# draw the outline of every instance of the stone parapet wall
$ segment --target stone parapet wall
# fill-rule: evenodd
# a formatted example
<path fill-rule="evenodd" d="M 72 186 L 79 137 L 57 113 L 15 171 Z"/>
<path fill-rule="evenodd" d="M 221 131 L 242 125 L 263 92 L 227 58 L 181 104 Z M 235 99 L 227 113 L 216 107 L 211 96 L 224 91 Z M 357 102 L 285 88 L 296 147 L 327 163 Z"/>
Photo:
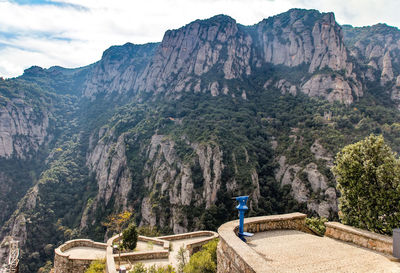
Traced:
<path fill-rule="evenodd" d="M 158 238 L 148 237 L 140 235 L 138 237 L 138 241 L 149 242 L 154 243 L 152 244 L 163 246 L 164 249 L 169 249 L 169 245 L 170 245 L 169 241 L 160 239 Z"/>
<path fill-rule="evenodd" d="M 378 234 L 372 232 L 349 226 L 336 222 L 325 222 L 326 229 L 325 236 L 340 240 L 342 241 L 354 243 L 354 244 L 380 252 L 392 255 L 393 249 L 393 243 L 391 237 Z"/>
<path fill-rule="evenodd" d="M 195 231 L 197 232 L 192 232 L 181 234 L 180 234 L 158 237 L 160 239 L 173 241 L 176 240 L 186 239 L 200 237 L 204 236 L 208 236 L 208 238 L 200 238 L 190 243 L 186 244 L 186 248 L 189 252 L 189 256 L 190 256 L 199 251 L 203 245 L 214 239 L 219 237 L 218 233 L 210 231 Z"/>
<path fill-rule="evenodd" d="M 60 246 L 55 250 L 54 265 L 54 273 L 79 273 L 84 272 L 93 260 L 91 259 L 71 259 L 69 254 L 63 252 L 74 247 L 89 247 L 103 249 L 107 249 L 107 244 L 95 242 L 91 240 L 87 239 L 77 239 L 75 240 L 68 241 Z"/>
<path fill-rule="evenodd" d="M 268 264 L 266 260 L 257 253 L 237 236 L 239 221 L 235 220 L 224 224 L 217 230 L 220 237 L 220 242 L 217 251 L 217 259 L 218 263 L 217 268 L 217 273 L 237 273 L 274 272 L 273 268 Z M 292 213 L 290 214 L 256 217 L 246 218 L 244 222 L 244 230 L 253 233 L 271 230 L 288 229 L 297 230 L 305 232 L 310 232 L 305 223 L 306 214 Z"/>
<path fill-rule="evenodd" d="M 114 258 L 113 251 L 113 244 L 115 240 L 121 236 L 119 233 L 118 235 L 116 235 L 107 240 L 106 259 L 106 273 L 115 273 L 117 272 Z"/>
<path fill-rule="evenodd" d="M 119 259 L 119 254 L 113 254 L 114 260 L 114 261 L 118 262 L 121 257 L 121 261 L 124 260 L 136 261 L 140 260 L 144 260 L 159 259 L 168 258 L 169 254 L 169 250 L 162 250 L 158 251 L 151 250 L 147 251 L 135 252 L 124 253 L 121 253 L 121 255 Z"/>
<path fill-rule="evenodd" d="M 194 231 L 196 232 L 191 232 L 180 234 L 157 237 L 159 239 L 170 241 L 185 239 L 198 237 L 203 236 L 211 236 L 217 239 L 218 235 L 216 232 L 210 231 Z"/>

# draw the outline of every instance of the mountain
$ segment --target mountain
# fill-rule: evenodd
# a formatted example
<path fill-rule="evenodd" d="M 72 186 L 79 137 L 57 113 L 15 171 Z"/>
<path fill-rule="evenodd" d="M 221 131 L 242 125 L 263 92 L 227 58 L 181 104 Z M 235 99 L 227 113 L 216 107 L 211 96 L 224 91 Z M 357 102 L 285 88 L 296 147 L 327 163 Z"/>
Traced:
<path fill-rule="evenodd" d="M 30 67 L 19 77 L 0 81 L 0 206 L 1 239 L 11 236 L 19 240 L 22 252 L 21 272 L 34 272 L 48 260 L 52 260 L 54 248 L 66 240 L 82 236 L 102 241 L 107 235 L 107 230 L 101 223 L 112 213 L 125 209 L 134 210 L 137 224 L 156 226 L 164 233 L 176 233 L 199 229 L 216 229 L 221 223 L 236 218 L 232 196 L 250 195 L 250 216 L 299 211 L 335 219 L 338 210 L 335 180 L 330 170 L 336 153 L 344 146 L 372 133 L 383 134 L 395 151 L 400 151 L 399 125 L 400 81 L 399 30 L 382 24 L 360 28 L 337 25 L 333 13 L 321 13 L 315 10 L 293 9 L 266 19 L 253 26 L 242 26 L 228 16 L 218 15 L 206 20 L 197 20 L 179 29 L 166 31 L 162 42 L 137 45 L 129 43 L 107 49 L 99 61 L 88 66 L 74 69 Z M 0 249 L 0 261 L 6 258 L 6 243 Z"/>

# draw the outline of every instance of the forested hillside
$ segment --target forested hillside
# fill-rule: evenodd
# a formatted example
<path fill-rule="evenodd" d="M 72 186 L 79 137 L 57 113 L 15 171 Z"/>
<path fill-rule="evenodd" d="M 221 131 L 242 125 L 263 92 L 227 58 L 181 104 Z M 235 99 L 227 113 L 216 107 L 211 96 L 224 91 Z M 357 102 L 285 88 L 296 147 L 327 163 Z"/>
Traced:
<path fill-rule="evenodd" d="M 268 18 L 253 26 L 242 26 L 229 16 L 219 15 L 206 20 L 197 20 L 179 29 L 167 31 L 161 43 L 115 46 L 105 51 L 101 60 L 91 65 L 76 69 L 31 67 L 20 77 L 0 81 L 0 208 L 1 240 L 9 235 L 19 240 L 22 250 L 21 272 L 34 272 L 48 260 L 52 260 L 54 248 L 66 240 L 82 236 L 104 241 L 106 230 L 102 223 L 108 215 L 125 209 L 134 210 L 137 224 L 156 226 L 164 233 L 176 233 L 200 229 L 216 230 L 221 223 L 237 217 L 232 196 L 250 195 L 250 215 L 264 215 L 300 211 L 333 219 L 337 218 L 337 195 L 334 177 L 330 170 L 335 154 L 343 147 L 372 133 L 382 134 L 395 151 L 400 152 L 399 94 L 400 86 L 400 31 L 385 25 L 360 28 L 337 25 L 333 14 L 309 10 L 292 9 L 285 13 Z M 0 250 L 0 260 L 5 258 L 6 249 Z"/>

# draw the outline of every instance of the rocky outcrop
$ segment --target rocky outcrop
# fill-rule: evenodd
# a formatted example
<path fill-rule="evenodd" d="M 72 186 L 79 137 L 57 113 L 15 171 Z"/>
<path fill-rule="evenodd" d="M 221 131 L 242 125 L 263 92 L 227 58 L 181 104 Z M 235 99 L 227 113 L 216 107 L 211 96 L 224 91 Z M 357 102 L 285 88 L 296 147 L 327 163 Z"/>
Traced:
<path fill-rule="evenodd" d="M 206 20 L 198 20 L 191 23 L 180 29 L 167 31 L 151 62 L 140 77 L 135 85 L 135 89 L 148 92 L 153 91 L 157 93 L 163 92 L 168 93 L 172 92 L 191 91 L 205 91 L 212 92 L 213 95 L 217 95 L 218 83 L 213 83 L 209 86 L 204 84 L 199 78 L 213 69 L 218 69 L 223 72 L 221 79 L 227 80 L 237 78 L 243 75 L 249 75 L 251 72 L 250 59 L 251 53 L 252 39 L 249 34 L 241 30 L 233 19 L 227 16 L 219 15 Z"/>
<path fill-rule="evenodd" d="M 275 176 L 276 180 L 280 182 L 281 186 L 287 185 L 291 185 L 292 194 L 295 200 L 301 203 L 306 203 L 307 209 L 314 212 L 320 216 L 328 218 L 331 214 L 338 211 L 337 197 L 335 188 L 330 186 L 328 180 L 318 169 L 317 165 L 312 162 L 303 167 L 297 164 L 293 165 L 286 164 L 286 156 L 281 156 L 277 159 L 279 167 L 276 171 Z M 320 145 L 317 141 L 312 148 L 318 156 L 320 153 L 325 154 L 319 150 L 316 152 L 317 147 Z"/>
<path fill-rule="evenodd" d="M 292 9 L 287 12 L 264 20 L 257 25 L 257 33 L 261 50 L 261 54 L 263 61 L 277 65 L 281 64 L 291 67 L 297 66 L 304 63 L 309 64 L 309 73 L 328 67 L 335 71 L 347 68 L 348 64 L 346 49 L 342 40 L 342 35 L 340 26 L 336 23 L 333 13 L 320 13 L 314 10 L 308 11 L 297 9 Z"/>
<path fill-rule="evenodd" d="M 364 78 L 369 82 L 373 82 L 378 81 L 386 92 L 390 93 L 392 99 L 400 106 L 400 102 L 398 98 L 398 91 L 396 87 L 396 80 L 400 73 L 399 67 L 400 61 L 400 32 L 397 28 L 389 26 L 385 24 L 378 24 L 372 26 L 355 28 L 347 25 L 343 27 L 344 31 L 344 40 L 355 59 L 364 69 L 362 70 Z"/>
<path fill-rule="evenodd" d="M 138 77 L 142 72 L 154 54 L 155 49 L 158 47 L 159 43 L 152 43 L 141 45 L 136 45 L 129 43 L 122 46 L 114 46 L 105 51 L 100 61 L 93 65 L 87 77 L 83 91 L 83 96 L 93 99 L 99 94 L 105 94 L 109 96 L 111 94 L 123 94 L 132 93 L 136 81 Z"/>
<path fill-rule="evenodd" d="M 354 83 L 346 81 L 343 77 L 339 75 L 321 74 L 317 74 L 312 77 L 306 82 L 301 86 L 301 91 L 306 94 L 313 97 L 321 97 L 326 99 L 331 102 L 338 101 L 348 105 L 354 102 L 353 92 L 357 97 L 355 98 L 361 97 L 363 94 L 361 87 Z"/>
<path fill-rule="evenodd" d="M 98 186 L 98 191 L 95 202 L 92 203 L 94 212 L 98 205 L 107 206 L 111 198 L 115 197 L 114 206 L 116 210 L 129 208 L 128 202 L 128 194 L 131 189 L 131 174 L 127 164 L 125 137 L 125 134 L 120 135 L 114 142 L 114 132 L 111 130 L 107 130 L 101 129 L 98 134 L 98 139 L 100 139 L 94 149 L 87 155 L 87 163 L 89 170 L 95 173 Z M 83 228 L 85 224 L 82 220 L 81 223 L 81 228 Z"/>
<path fill-rule="evenodd" d="M 187 216 L 181 209 L 193 205 L 199 206 L 203 204 L 207 208 L 216 202 L 221 179 L 221 173 L 224 167 L 222 160 L 222 152 L 218 146 L 199 144 L 186 144 L 194 150 L 194 157 L 188 161 L 181 159 L 175 149 L 176 143 L 168 136 L 154 134 L 147 148 L 144 170 L 130 170 L 127 165 L 126 146 L 124 139 L 127 135 L 123 134 L 115 139 L 113 130 L 101 129 L 96 136 L 92 135 L 91 142 L 99 139 L 97 143 L 87 157 L 87 163 L 90 170 L 95 173 L 98 186 L 98 193 L 96 199 L 85 208 L 81 221 L 81 228 L 85 228 L 93 220 L 93 216 L 88 211 L 94 212 L 98 206 L 105 206 L 113 197 L 115 209 L 122 208 L 129 208 L 128 199 L 128 192 L 138 190 L 132 187 L 132 180 L 131 171 L 143 172 L 147 174 L 144 178 L 143 184 L 146 191 L 152 193 L 141 200 L 140 212 L 141 216 L 141 225 L 152 225 L 169 226 L 175 233 L 187 231 Z M 163 205 L 162 200 L 168 200 L 168 213 Z"/>
<path fill-rule="evenodd" d="M 217 199 L 217 193 L 220 187 L 221 173 L 224 167 L 222 160 L 222 153 L 218 146 L 205 145 L 194 143 L 187 143 L 194 151 L 194 157 L 187 161 L 178 157 L 175 149 L 176 143 L 167 136 L 156 134 L 152 136 L 150 144 L 148 148 L 148 160 L 145 166 L 145 171 L 151 174 L 144 181 L 147 189 L 152 192 L 156 192 L 159 197 L 148 198 L 144 198 L 142 202 L 142 225 L 158 223 L 166 223 L 176 232 L 180 232 L 187 231 L 187 216 L 182 211 L 182 207 L 189 206 L 193 204 L 197 206 L 204 204 L 206 208 L 215 203 Z M 153 204 L 158 204 L 160 199 L 164 196 L 168 198 L 171 205 L 171 217 L 163 213 L 152 210 Z"/>
<path fill-rule="evenodd" d="M 388 82 L 392 81 L 394 77 L 392 66 L 391 57 L 389 52 L 386 52 L 383 58 L 382 63 L 382 67 L 381 80 L 381 84 L 384 85 Z"/>
<path fill-rule="evenodd" d="M 28 157 L 28 152 L 36 152 L 39 148 L 46 141 L 47 135 L 47 131 L 49 124 L 49 115 L 47 111 L 39 106 L 30 105 L 27 101 L 22 98 L 18 98 L 16 99 L 8 100 L 5 106 L 0 108 L 0 157 L 9 158 L 14 155 L 18 158 L 24 159 Z"/>

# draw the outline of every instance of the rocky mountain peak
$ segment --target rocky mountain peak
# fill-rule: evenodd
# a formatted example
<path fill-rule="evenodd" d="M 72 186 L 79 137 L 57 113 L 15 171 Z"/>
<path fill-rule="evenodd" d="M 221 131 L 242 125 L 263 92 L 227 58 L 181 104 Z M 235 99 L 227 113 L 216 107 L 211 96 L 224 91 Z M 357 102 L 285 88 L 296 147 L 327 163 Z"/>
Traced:
<path fill-rule="evenodd" d="M 290 67 L 299 65 L 303 63 L 310 64 L 309 70 L 310 74 L 316 70 L 328 67 L 334 70 L 338 70 L 346 68 L 347 55 L 342 39 L 341 27 L 336 22 L 333 13 L 320 13 L 315 10 L 292 9 L 287 12 L 264 20 L 258 24 L 257 30 L 261 47 L 263 51 L 263 56 L 265 61 L 275 64 L 282 64 Z"/>
<path fill-rule="evenodd" d="M 317 82 L 314 78 L 307 84 L 308 79 L 295 83 L 288 82 L 293 94 L 300 90 L 311 96 L 318 96 L 346 103 L 350 103 L 362 95 L 362 85 L 353 70 L 355 66 L 349 59 L 343 40 L 342 28 L 337 24 L 333 13 L 321 13 L 315 10 L 292 9 L 287 12 L 268 18 L 253 26 L 249 27 L 238 25 L 234 19 L 225 15 L 217 15 L 208 19 L 194 21 L 178 29 L 166 31 L 161 44 L 149 44 L 140 46 L 129 44 L 112 47 L 104 52 L 102 60 L 97 63 L 89 76 L 83 94 L 93 99 L 99 93 L 112 93 L 123 94 L 141 92 L 163 93 L 168 97 L 175 98 L 181 96 L 180 92 L 204 92 L 216 96 L 220 94 L 245 97 L 240 95 L 246 90 L 229 89 L 229 81 L 251 76 L 254 71 L 268 64 L 296 67 L 304 64 L 308 66 L 308 73 L 314 73 L 326 69 L 338 72 L 345 71 L 345 75 L 329 80 L 330 84 L 317 86 L 310 83 Z M 328 90 L 335 90 L 328 97 Z"/>

